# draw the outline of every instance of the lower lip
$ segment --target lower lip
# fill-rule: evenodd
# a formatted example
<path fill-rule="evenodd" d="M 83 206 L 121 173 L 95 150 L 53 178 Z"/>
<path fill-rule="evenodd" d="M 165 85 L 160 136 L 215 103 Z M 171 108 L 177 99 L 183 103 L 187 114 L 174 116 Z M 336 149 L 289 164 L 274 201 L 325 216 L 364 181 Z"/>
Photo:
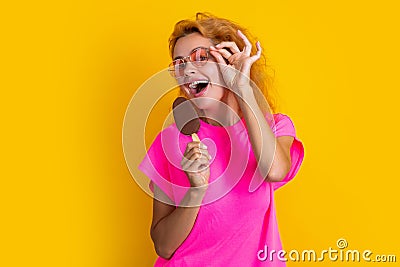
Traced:
<path fill-rule="evenodd" d="M 200 92 L 198 94 L 192 95 L 195 97 L 200 97 L 204 95 L 208 90 L 208 88 L 210 85 L 210 83 L 209 83 L 206 88 L 205 88 Z"/>

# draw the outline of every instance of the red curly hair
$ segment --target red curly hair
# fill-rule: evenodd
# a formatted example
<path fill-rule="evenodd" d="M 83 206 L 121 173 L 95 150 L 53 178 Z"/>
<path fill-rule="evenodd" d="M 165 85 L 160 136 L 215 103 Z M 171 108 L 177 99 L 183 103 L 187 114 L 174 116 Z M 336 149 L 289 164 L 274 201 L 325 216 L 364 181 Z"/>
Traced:
<path fill-rule="evenodd" d="M 229 20 L 216 17 L 208 13 L 197 13 L 195 20 L 188 19 L 177 22 L 169 39 L 169 47 L 171 58 L 178 39 L 193 33 L 199 33 L 203 36 L 210 39 L 213 44 L 215 45 L 223 41 L 228 41 L 235 42 L 241 51 L 244 47 L 244 42 L 237 34 L 237 30 L 242 31 L 253 45 L 255 42 L 255 38 L 250 34 L 248 30 Z M 258 104 L 263 112 L 267 112 L 269 108 L 273 113 L 275 110 L 275 100 L 272 93 L 272 89 L 273 75 L 268 75 L 267 70 L 272 70 L 267 68 L 265 55 L 262 53 L 261 58 L 254 63 L 251 68 L 250 75 L 251 79 L 259 90 L 253 87 L 253 88 Z M 265 106 L 265 102 L 261 98 L 264 96 L 268 103 L 269 107 Z M 256 54 L 256 49 L 254 45 L 252 48 L 252 54 Z M 259 91 L 261 91 L 261 96 Z"/>

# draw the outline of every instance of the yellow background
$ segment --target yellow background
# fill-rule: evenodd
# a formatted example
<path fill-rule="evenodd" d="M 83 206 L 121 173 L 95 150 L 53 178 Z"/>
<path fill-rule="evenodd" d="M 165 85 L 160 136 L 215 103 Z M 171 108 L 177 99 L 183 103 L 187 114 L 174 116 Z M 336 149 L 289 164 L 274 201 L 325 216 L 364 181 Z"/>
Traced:
<path fill-rule="evenodd" d="M 155 256 L 149 234 L 151 215 L 151 198 L 138 187 L 130 175 L 123 158 L 121 136 L 124 113 L 134 92 L 145 80 L 169 64 L 167 39 L 175 22 L 194 15 L 198 11 L 206 11 L 234 20 L 247 27 L 259 38 L 276 73 L 275 87 L 280 96 L 279 112 L 288 114 L 294 121 L 299 138 L 305 143 L 306 158 L 295 180 L 276 194 L 279 225 L 285 249 L 322 249 L 335 248 L 337 238 L 346 238 L 350 249 L 370 249 L 376 254 L 395 254 L 400 258 L 398 209 L 399 199 L 398 142 L 399 88 L 399 9 L 395 1 L 204 1 L 189 1 L 119 1 L 23 2 L 2 4 L 0 12 L 1 32 L 1 182 L 1 233 L 0 266 L 151 266 Z M 319 263 L 289 263 L 289 266 L 353 266 L 352 263 Z M 393 266 L 397 264 L 375 264 L 381 266 Z"/>

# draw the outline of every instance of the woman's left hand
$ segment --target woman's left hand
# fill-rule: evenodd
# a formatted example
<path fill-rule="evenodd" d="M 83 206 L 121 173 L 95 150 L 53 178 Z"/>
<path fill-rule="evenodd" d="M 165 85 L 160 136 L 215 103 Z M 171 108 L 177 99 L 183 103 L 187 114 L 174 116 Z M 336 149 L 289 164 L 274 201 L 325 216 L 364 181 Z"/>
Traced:
<path fill-rule="evenodd" d="M 252 45 L 245 35 L 238 29 L 237 33 L 243 40 L 245 44 L 243 51 L 240 51 L 235 42 L 222 42 L 214 47 L 215 46 L 210 46 L 210 53 L 216 60 L 220 69 L 223 78 L 228 88 L 241 96 L 243 92 L 241 90 L 250 88 L 250 71 L 252 64 L 260 58 L 262 49 L 259 42 L 256 43 L 257 51 L 255 55 L 251 56 Z"/>

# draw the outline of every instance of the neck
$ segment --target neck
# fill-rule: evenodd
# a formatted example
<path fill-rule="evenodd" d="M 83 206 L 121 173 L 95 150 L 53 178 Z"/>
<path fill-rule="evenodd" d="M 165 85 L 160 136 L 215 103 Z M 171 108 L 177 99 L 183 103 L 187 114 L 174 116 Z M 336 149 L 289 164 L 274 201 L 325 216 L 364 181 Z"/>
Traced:
<path fill-rule="evenodd" d="M 240 120 L 242 114 L 241 113 L 238 101 L 237 100 L 233 93 L 227 90 L 224 96 L 221 100 L 221 104 L 212 109 L 203 110 L 202 119 L 206 122 L 212 125 L 223 126 L 228 126 L 232 125 L 236 123 Z"/>

